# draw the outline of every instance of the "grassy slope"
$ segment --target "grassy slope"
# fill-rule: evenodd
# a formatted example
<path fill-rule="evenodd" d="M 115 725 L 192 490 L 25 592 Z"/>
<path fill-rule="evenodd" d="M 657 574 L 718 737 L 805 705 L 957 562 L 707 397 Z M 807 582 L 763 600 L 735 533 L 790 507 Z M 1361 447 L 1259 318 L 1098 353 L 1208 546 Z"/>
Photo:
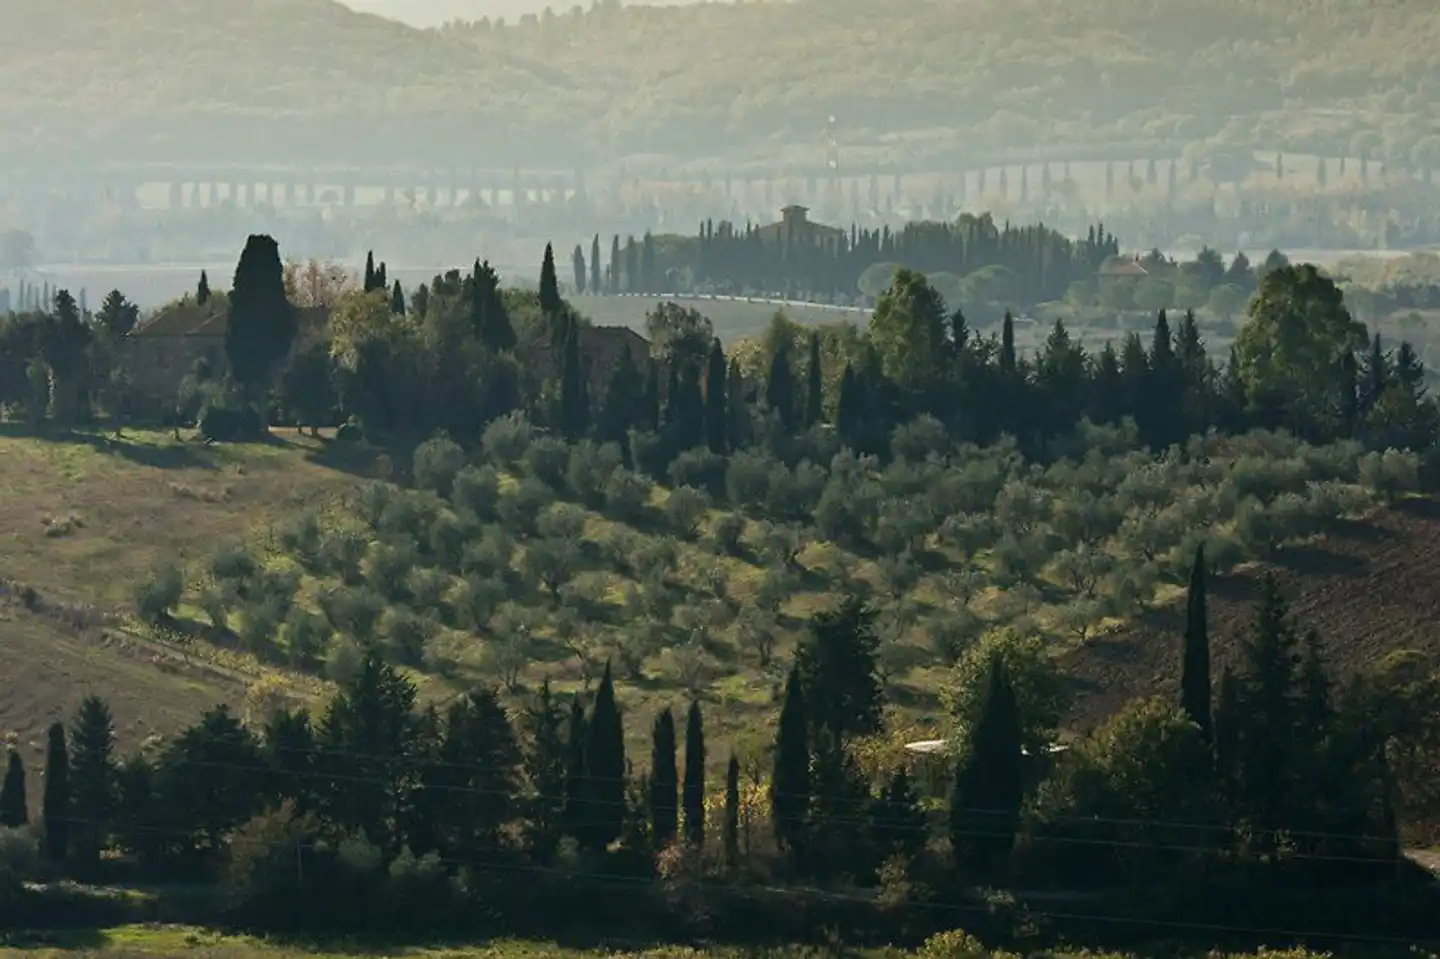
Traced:
<path fill-rule="evenodd" d="M 310 441 L 280 434 L 273 445 L 240 449 L 173 442 L 166 433 L 132 432 L 121 442 L 86 433 L 53 441 L 0 434 L 0 530 L 0 578 L 34 588 L 47 604 L 71 605 L 91 621 L 76 628 L 62 607 L 42 616 L 26 610 L 15 596 L 0 602 L 0 674 L 6 678 L 0 704 L 0 735 L 19 745 L 28 763 L 38 769 L 43 757 L 45 727 L 56 719 L 68 720 L 82 696 L 96 693 L 112 704 L 122 749 L 127 751 L 151 735 L 177 732 L 207 708 L 224 701 L 243 711 L 249 685 L 272 673 L 239 656 L 199 646 L 182 651 L 147 638 L 123 621 L 98 622 L 122 609 L 158 560 L 171 554 L 203 560 L 219 543 L 263 538 L 268 522 L 299 504 L 333 496 L 355 483 L 354 476 L 314 461 L 320 447 Z M 303 698 L 316 690 L 313 682 L 279 676 L 284 692 Z"/>
<path fill-rule="evenodd" d="M 836 114 L 849 151 L 877 149 L 939 159 L 958 147 L 1007 152 L 1050 144 L 1180 143 L 1217 132 L 1224 116 L 1298 151 L 1297 133 L 1344 143 L 1356 129 L 1403 125 L 1418 137 L 1431 128 L 1416 77 L 1434 75 L 1440 14 L 1425 5 L 1396 0 L 1362 5 L 1336 0 L 1304 5 L 1218 0 L 1199 8 L 1115 0 L 969 0 L 962 8 L 929 0 L 905 0 L 878 19 L 871 4 L 706 4 L 669 8 L 641 7 L 476 35 L 476 45 L 354 12 L 328 0 L 280 0 L 218 7 L 200 0 L 117 0 L 100 17 L 67 10 L 78 1 L 18 0 L 11 29 L 27 39 L 0 66 L 0 82 L 9 93 L 0 117 L 11 129 L 44 116 L 50 144 L 77 131 L 109 139 L 113 158 L 139 143 L 180 153 L 209 147 L 219 157 L 262 156 L 249 140 L 262 129 L 271 157 L 337 149 L 363 141 L 375 157 L 392 148 L 385 133 L 405 131 L 396 149 L 443 143 L 455 157 L 474 155 L 473 143 L 457 131 L 503 120 L 513 147 L 562 165 L 556 142 L 575 152 L 714 156 L 746 150 L 772 158 L 795 142 L 814 164 L 826 116 Z M 92 65 L 78 76 L 60 66 L 75 56 Z"/>

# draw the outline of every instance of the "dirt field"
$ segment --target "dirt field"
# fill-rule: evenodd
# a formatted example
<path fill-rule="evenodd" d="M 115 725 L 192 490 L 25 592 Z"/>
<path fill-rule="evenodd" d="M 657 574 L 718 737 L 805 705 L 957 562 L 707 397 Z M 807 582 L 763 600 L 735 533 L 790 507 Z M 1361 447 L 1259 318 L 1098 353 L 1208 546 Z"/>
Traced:
<path fill-rule="evenodd" d="M 1300 629 L 1317 628 L 1327 661 L 1342 676 L 1372 664 L 1398 649 L 1412 649 L 1440 662 L 1440 502 L 1412 500 L 1316 545 L 1288 550 L 1271 564 Z M 1071 719 L 1076 728 L 1091 728 L 1134 698 L 1153 694 L 1178 698 L 1183 604 L 1154 612 L 1132 629 L 1094 640 L 1062 657 L 1063 670 L 1073 681 L 1076 694 Z M 1254 568 L 1215 578 L 1211 584 L 1209 610 L 1214 676 L 1218 677 L 1225 664 L 1238 662 L 1238 642 L 1251 623 L 1261 570 Z"/>

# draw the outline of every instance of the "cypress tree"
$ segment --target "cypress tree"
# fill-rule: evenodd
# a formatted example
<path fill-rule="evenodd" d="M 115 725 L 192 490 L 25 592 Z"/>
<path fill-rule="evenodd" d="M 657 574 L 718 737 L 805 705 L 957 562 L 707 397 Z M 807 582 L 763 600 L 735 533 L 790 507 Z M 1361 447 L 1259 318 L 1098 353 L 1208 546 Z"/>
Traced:
<path fill-rule="evenodd" d="M 197 289 L 196 296 L 197 304 L 202 306 L 206 304 L 210 298 L 211 292 L 206 271 L 202 270 Z"/>
<path fill-rule="evenodd" d="M 800 672 L 796 665 L 789 674 L 777 731 L 771 780 L 769 789 L 772 821 L 777 844 L 783 849 L 797 855 L 803 849 L 810 796 L 809 718 Z"/>
<path fill-rule="evenodd" d="M 807 389 L 805 413 L 806 425 L 813 427 L 823 421 L 823 386 L 821 360 L 821 346 L 819 334 L 812 331 L 809 340 L 809 361 L 807 375 Z"/>
<path fill-rule="evenodd" d="M 750 420 L 749 409 L 745 400 L 743 375 L 737 358 L 732 358 L 729 365 L 726 390 L 727 422 L 727 443 L 730 450 L 742 449 L 748 442 Z"/>
<path fill-rule="evenodd" d="M 603 293 L 602 274 L 598 233 L 592 239 L 589 267 L 590 274 L 589 289 L 592 294 L 599 295 Z"/>
<path fill-rule="evenodd" d="M 1008 309 L 1003 316 L 1001 346 L 999 361 L 1000 371 L 1007 376 L 1013 376 L 1017 370 L 1017 359 L 1015 343 L 1014 320 Z"/>
<path fill-rule="evenodd" d="M 369 251 L 365 262 L 363 282 L 363 292 L 369 293 L 375 289 L 376 285 L 376 275 L 373 251 Z"/>
<path fill-rule="evenodd" d="M 794 431 L 795 423 L 795 412 L 794 379 L 789 360 L 789 349 L 788 338 L 778 341 L 771 357 L 766 386 L 766 403 L 771 410 L 777 413 L 786 432 Z"/>
<path fill-rule="evenodd" d="M 405 296 L 400 281 L 397 279 L 394 283 L 391 291 L 390 302 L 390 309 L 392 314 L 403 317 L 406 312 L 406 303 Z"/>
<path fill-rule="evenodd" d="M 2 786 L 0 786 L 0 825 L 9 828 L 19 828 L 28 825 L 28 812 L 26 794 L 25 771 L 21 755 L 11 748 L 8 752 L 8 763 Z"/>
<path fill-rule="evenodd" d="M 69 781 L 69 759 L 64 725 L 55 721 L 48 730 L 46 765 L 42 802 L 42 813 L 44 825 L 43 852 L 52 863 L 63 863 L 68 856 L 70 831 L 71 801 Z"/>
<path fill-rule="evenodd" d="M 578 696 L 572 700 L 567 726 L 565 779 L 564 786 L 564 815 L 565 831 L 571 836 L 579 840 L 583 832 L 584 820 L 584 808 L 586 723 L 583 704 Z"/>
<path fill-rule="evenodd" d="M 577 440 L 585 434 L 589 417 L 589 403 L 586 379 L 580 356 L 578 324 L 572 320 L 566 322 L 562 349 L 561 392 L 561 430 L 568 439 Z"/>
<path fill-rule="evenodd" d="M 640 410 L 641 394 L 638 389 L 640 376 L 630 349 L 622 349 L 611 374 L 603 401 L 599 432 L 601 441 L 624 442 L 628 431 L 635 423 Z"/>
<path fill-rule="evenodd" d="M 586 737 L 584 794 L 586 798 L 581 842 L 593 849 L 604 849 L 620 836 L 626 815 L 625 762 L 622 721 L 615 697 L 611 667 L 607 664 L 592 709 Z"/>
<path fill-rule="evenodd" d="M 612 242 L 610 258 L 609 292 L 613 295 L 620 293 L 620 282 L 621 270 L 619 237 L 616 233 L 612 238 Z"/>
<path fill-rule="evenodd" d="M 685 840 L 687 844 L 698 848 L 704 845 L 705 821 L 704 801 L 706 749 L 704 740 L 703 719 L 699 702 L 693 700 L 687 717 L 683 798 Z"/>
<path fill-rule="evenodd" d="M 726 452 L 730 424 L 727 409 L 727 366 L 720 342 L 717 337 L 712 343 L 708 360 L 705 385 L 705 422 L 707 441 L 711 452 L 722 455 Z"/>
<path fill-rule="evenodd" d="M 382 261 L 377 267 L 375 275 L 375 290 L 383 292 L 388 290 L 389 286 L 386 264 Z"/>
<path fill-rule="evenodd" d="M 235 380 L 253 397 L 268 378 L 275 364 L 288 354 L 296 333 L 296 321 L 285 292 L 283 269 L 278 245 L 273 238 L 265 235 L 250 235 L 237 266 L 229 304 L 229 314 L 225 337 L 225 352 Z"/>
<path fill-rule="evenodd" d="M 652 732 L 652 750 L 648 792 L 651 834 L 655 848 L 663 848 L 673 842 L 678 832 L 678 802 L 679 776 L 676 763 L 677 740 L 674 718 L 668 706 L 656 716 Z"/>
<path fill-rule="evenodd" d="M 1002 657 L 992 658 L 985 704 L 973 728 L 969 732 L 966 755 L 957 765 L 950 802 L 950 834 L 957 867 L 985 878 L 995 877 L 1007 861 L 1017 831 L 1024 794 L 1022 729 L 1018 706 Z"/>
<path fill-rule="evenodd" d="M 726 868 L 732 872 L 738 869 L 740 855 L 739 846 L 739 819 L 740 805 L 739 784 L 740 768 L 738 758 L 732 753 L 727 766 L 725 792 L 725 816 L 723 826 L 723 839 Z"/>
<path fill-rule="evenodd" d="M 486 347 L 497 354 L 512 349 L 518 341 L 501 293 L 498 274 L 488 262 L 481 262 L 477 260 L 469 283 L 470 297 L 470 316 L 472 327 Z M 416 296 L 416 310 L 423 316 L 419 293 L 425 289 L 422 285 Z"/>
<path fill-rule="evenodd" d="M 115 757 L 115 734 L 112 714 L 107 704 L 99 697 L 91 695 L 85 698 L 78 709 L 70 740 L 70 772 L 69 785 L 75 816 L 72 832 L 72 846 L 82 860 L 91 863 L 97 860 L 104 845 L 106 836 L 104 824 L 110 820 L 116 793 L 118 767 Z"/>
<path fill-rule="evenodd" d="M 553 322 L 559 314 L 562 305 L 555 265 L 552 244 L 546 243 L 541 271 L 539 289 L 539 303 L 542 313 Z"/>
<path fill-rule="evenodd" d="M 1206 741 L 1210 741 L 1212 730 L 1210 657 L 1207 617 L 1207 586 L 1203 543 L 1197 550 L 1191 570 L 1187 600 L 1181 683 L 1181 706 L 1199 728 Z"/>
<path fill-rule="evenodd" d="M 651 432 L 659 431 L 661 403 L 658 362 L 652 358 L 647 364 L 646 381 L 642 398 L 641 421 L 642 427 Z"/>
<path fill-rule="evenodd" d="M 587 278 L 586 264 L 581 244 L 576 244 L 572 254 L 572 262 L 574 278 L 574 285 L 576 293 L 582 295 L 586 292 Z"/>

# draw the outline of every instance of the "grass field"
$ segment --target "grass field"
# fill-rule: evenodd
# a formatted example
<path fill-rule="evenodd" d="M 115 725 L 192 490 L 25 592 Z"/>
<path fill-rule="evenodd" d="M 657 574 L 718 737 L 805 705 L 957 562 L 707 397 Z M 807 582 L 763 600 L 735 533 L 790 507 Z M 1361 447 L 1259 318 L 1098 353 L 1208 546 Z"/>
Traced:
<path fill-rule="evenodd" d="M 345 957 L 436 959 L 661 959 L 809 959 L 831 953 L 809 948 L 746 950 L 725 947 L 653 946 L 633 950 L 618 944 L 608 948 L 579 949 L 541 941 L 499 940 L 471 946 L 424 947 L 391 949 L 354 944 L 308 948 L 182 926 L 136 925 L 25 937 L 14 945 L 0 946 L 0 959 L 62 959 L 91 956 L 113 959 L 337 959 Z M 932 947 L 912 952 L 897 949 L 848 951 L 842 954 L 860 959 L 901 959 L 912 955 L 924 959 L 1020 959 L 1014 954 L 995 952 L 952 952 Z M 1212 950 L 1204 959 L 1244 959 L 1245 955 L 1282 959 L 1320 959 L 1320 955 L 1299 950 L 1245 954 L 1223 954 Z M 1128 954 L 1046 950 L 1034 955 L 1058 959 L 1132 959 Z M 1184 959 L 1183 954 L 1167 952 L 1168 959 Z"/>

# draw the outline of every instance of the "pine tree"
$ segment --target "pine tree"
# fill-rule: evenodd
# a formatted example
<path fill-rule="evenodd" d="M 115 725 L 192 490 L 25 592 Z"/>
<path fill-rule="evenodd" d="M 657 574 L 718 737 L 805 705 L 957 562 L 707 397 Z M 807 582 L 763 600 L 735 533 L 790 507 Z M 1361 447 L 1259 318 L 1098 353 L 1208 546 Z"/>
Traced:
<path fill-rule="evenodd" d="M 652 732 L 652 750 L 648 789 L 648 800 L 651 837 L 656 848 L 664 848 L 674 841 L 678 830 L 678 803 L 679 775 L 676 763 L 677 741 L 673 712 L 667 707 L 656 716 Z"/>
<path fill-rule="evenodd" d="M 70 737 L 70 769 L 69 784 L 75 818 L 71 845 L 82 861 L 91 864 L 97 861 L 105 841 L 105 824 L 111 820 L 116 789 L 118 767 L 115 756 L 115 736 L 113 718 L 108 705 L 99 697 L 90 695 L 81 702 Z"/>
<path fill-rule="evenodd" d="M 604 849 L 620 836 L 626 812 L 626 768 L 621 715 L 615 698 L 611 667 L 607 663 L 592 709 L 586 736 L 584 794 L 586 798 L 581 842 L 593 849 Z"/>
<path fill-rule="evenodd" d="M 541 311 L 553 323 L 560 313 L 562 305 L 552 246 L 548 242 L 545 248 L 541 271 L 539 289 L 539 303 Z"/>
<path fill-rule="evenodd" d="M 973 728 L 968 731 L 965 756 L 956 766 L 950 804 L 950 833 L 956 864 L 960 869 L 985 878 L 997 877 L 1006 863 L 1016 835 L 1024 793 L 1022 728 L 1017 701 L 1002 657 L 992 658 L 985 704 Z"/>
<path fill-rule="evenodd" d="M 406 312 L 406 302 L 404 293 L 400 281 L 397 279 L 394 283 L 391 291 L 390 302 L 390 309 L 392 314 L 396 316 L 403 317 Z"/>
<path fill-rule="evenodd" d="M 585 757 L 587 729 L 584 706 L 578 696 L 572 700 L 567 726 L 565 779 L 564 788 L 564 820 L 566 833 L 577 839 L 582 836 L 585 822 Z"/>
<path fill-rule="evenodd" d="M 1210 740 L 1212 733 L 1210 654 L 1207 619 L 1207 577 L 1203 543 L 1196 551 L 1190 575 L 1186 614 L 1181 682 L 1181 706 L 1197 725 L 1206 741 Z"/>
<path fill-rule="evenodd" d="M 705 426 L 708 445 L 712 453 L 723 455 L 727 450 L 730 424 L 727 407 L 727 368 L 724 353 L 718 337 L 712 343 L 708 360 L 705 383 Z"/>
<path fill-rule="evenodd" d="M 197 304 L 203 306 L 209 301 L 211 294 L 208 278 L 206 271 L 202 270 L 197 288 L 196 297 Z"/>
<path fill-rule="evenodd" d="M 804 685 L 805 699 L 812 732 L 812 746 L 818 744 L 822 733 L 832 738 L 841 750 L 856 737 L 873 734 L 881 728 L 884 700 L 883 686 L 880 681 L 877 661 L 879 641 L 875 628 L 875 612 L 859 597 L 847 597 L 836 610 L 823 612 L 813 617 L 808 633 L 801 641 L 796 660 Z"/>
<path fill-rule="evenodd" d="M 56 722 L 49 727 L 42 805 L 44 831 L 43 850 L 47 859 L 54 864 L 63 863 L 69 855 L 72 808 L 69 780 L 70 763 L 68 754 L 65 729 L 62 723 Z"/>
<path fill-rule="evenodd" d="M 602 283 L 602 268 L 600 254 L 599 236 L 597 232 L 592 239 L 589 267 L 589 289 L 592 294 L 599 295 L 605 292 Z"/>
<path fill-rule="evenodd" d="M 2 786 L 0 786 L 0 825 L 9 828 L 18 828 L 26 826 L 29 820 L 26 793 L 26 779 L 23 761 L 19 753 L 11 748 L 8 752 L 7 767 Z"/>
<path fill-rule="evenodd" d="M 803 850 L 810 799 L 810 775 L 809 718 L 800 670 L 796 665 L 790 673 L 777 729 L 771 780 L 769 785 L 771 813 L 777 844 L 783 849 L 797 855 Z"/>
<path fill-rule="evenodd" d="M 820 338 L 818 332 L 812 332 L 809 338 L 809 353 L 807 375 L 807 389 L 805 411 L 805 425 L 810 428 L 823 422 L 823 381 Z"/>
<path fill-rule="evenodd" d="M 687 718 L 686 730 L 683 799 L 685 841 L 688 845 L 698 848 L 703 846 L 705 833 L 705 772 L 706 750 L 701 709 L 698 701 L 692 701 Z"/>
<path fill-rule="evenodd" d="M 739 839 L 740 796 L 739 789 L 740 767 L 738 759 L 732 752 L 727 766 L 725 792 L 725 808 L 723 828 L 723 842 L 726 867 L 732 874 L 738 869 L 740 856 Z"/>

